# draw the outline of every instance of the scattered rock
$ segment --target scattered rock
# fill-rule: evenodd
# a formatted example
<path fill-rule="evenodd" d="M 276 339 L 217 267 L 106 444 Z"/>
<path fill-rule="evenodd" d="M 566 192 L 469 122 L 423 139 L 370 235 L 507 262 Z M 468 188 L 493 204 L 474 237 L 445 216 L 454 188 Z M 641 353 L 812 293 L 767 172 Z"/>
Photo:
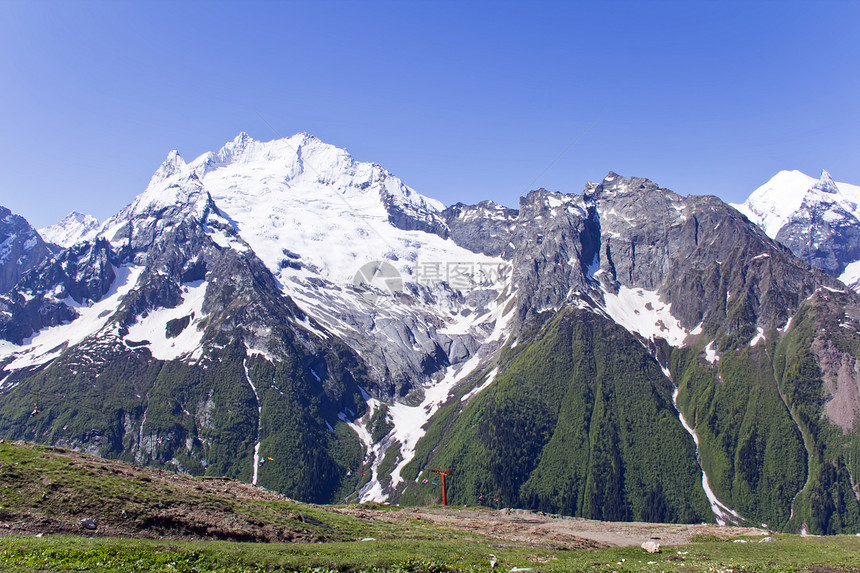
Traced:
<path fill-rule="evenodd" d="M 767 543 L 772 542 L 775 540 L 771 537 L 769 536 L 761 539 L 758 543 Z"/>
<path fill-rule="evenodd" d="M 90 530 L 97 530 L 97 525 L 94 519 L 90 518 L 86 518 L 81 520 L 80 521 L 80 526 L 85 529 Z"/>
<path fill-rule="evenodd" d="M 641 544 L 642 549 L 651 554 L 658 553 L 660 552 L 660 544 L 656 542 L 652 541 L 646 541 Z"/>
<path fill-rule="evenodd" d="M 359 541 L 364 542 L 376 541 L 376 539 L 371 537 L 370 537 L 365 537 L 367 538 L 363 538 Z"/>
<path fill-rule="evenodd" d="M 313 517 L 303 513 L 298 513 L 298 519 L 304 523 L 326 528 L 330 527 L 325 523 Z"/>

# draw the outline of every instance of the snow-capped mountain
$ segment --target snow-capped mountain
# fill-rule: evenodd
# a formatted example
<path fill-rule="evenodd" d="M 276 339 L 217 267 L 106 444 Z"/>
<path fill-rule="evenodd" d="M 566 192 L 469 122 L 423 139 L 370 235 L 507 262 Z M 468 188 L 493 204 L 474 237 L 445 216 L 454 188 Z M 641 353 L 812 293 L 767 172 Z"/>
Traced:
<path fill-rule="evenodd" d="M 15 286 L 18 281 L 25 272 L 35 267 L 45 259 L 50 253 L 49 249 L 40 236 L 23 217 L 12 213 L 4 207 L 0 206 L 0 294 L 5 293 Z"/>
<path fill-rule="evenodd" d="M 765 184 L 754 191 L 745 203 L 734 206 L 762 228 L 772 238 L 787 246 L 800 258 L 838 278 L 856 290 L 860 288 L 860 186 L 834 181 L 828 171 L 822 171 L 821 177 L 817 180 L 798 171 L 781 171 Z"/>
<path fill-rule="evenodd" d="M 680 196 L 647 180 L 611 174 L 577 194 L 532 190 L 515 210 L 491 202 L 447 207 L 421 195 L 380 165 L 355 161 L 348 152 L 304 134 L 264 143 L 242 134 L 219 150 L 188 161 L 172 151 L 140 195 L 100 227 L 96 236 L 45 258 L 23 274 L 0 300 L 0 434 L 66 445 L 197 474 L 229 475 L 310 501 L 381 500 L 422 503 L 432 495 L 427 471 L 436 467 L 458 467 L 455 503 L 473 503 L 479 498 L 603 519 L 766 521 L 782 529 L 854 528 L 850 510 L 821 511 L 858 476 L 850 458 L 860 386 L 851 349 L 860 336 L 858 297 L 833 278 L 810 267 L 716 197 Z M 806 444 L 804 434 L 845 442 L 845 449 Z"/>
<path fill-rule="evenodd" d="M 173 205 L 190 204 L 193 196 L 199 212 L 210 198 L 227 217 L 221 230 L 210 230 L 210 236 L 220 247 L 250 248 L 275 277 L 283 292 L 329 331 L 350 342 L 370 364 L 389 394 L 405 395 L 442 368 L 465 361 L 493 331 L 498 318 L 488 303 L 505 285 L 498 269 L 504 270 L 504 260 L 470 252 L 433 231 L 445 229 L 441 204 L 420 195 L 377 164 L 355 162 L 347 152 L 305 134 L 268 142 L 259 142 L 242 133 L 216 153 L 207 153 L 188 163 L 173 151 L 153 177 L 146 191 L 125 209 L 105 223 L 102 233 L 117 248 L 141 249 L 151 240 L 165 217 L 153 215 Z M 366 293 L 356 288 L 357 278 L 366 265 L 384 264 L 405 281 L 409 288 L 388 301 L 385 315 L 369 312 Z M 451 289 L 446 276 L 429 276 L 430 271 L 447 273 L 459 263 L 466 265 L 458 277 L 460 290 Z M 156 230 L 144 231 L 155 220 Z M 379 337 L 366 337 L 367 332 L 378 333 Z"/>
<path fill-rule="evenodd" d="M 37 231 L 46 242 L 59 246 L 63 248 L 67 248 L 84 241 L 92 240 L 98 233 L 100 226 L 99 222 L 94 216 L 73 211 L 56 224 L 41 228 Z"/>

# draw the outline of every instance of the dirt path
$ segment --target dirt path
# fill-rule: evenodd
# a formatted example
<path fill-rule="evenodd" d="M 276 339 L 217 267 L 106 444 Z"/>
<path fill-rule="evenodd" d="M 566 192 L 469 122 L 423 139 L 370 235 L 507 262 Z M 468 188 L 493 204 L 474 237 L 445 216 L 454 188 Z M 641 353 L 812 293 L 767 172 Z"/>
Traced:
<path fill-rule="evenodd" d="M 653 540 L 664 545 L 678 545 L 688 543 L 696 535 L 712 535 L 724 538 L 740 536 L 766 536 L 768 531 L 756 528 L 721 526 L 713 524 L 664 524 L 617 522 L 606 522 L 558 516 L 535 511 L 506 509 L 496 511 L 486 510 L 413 508 L 400 512 L 414 518 L 457 529 L 463 529 L 501 540 L 539 544 L 562 545 L 572 548 L 639 545 L 646 541 Z"/>

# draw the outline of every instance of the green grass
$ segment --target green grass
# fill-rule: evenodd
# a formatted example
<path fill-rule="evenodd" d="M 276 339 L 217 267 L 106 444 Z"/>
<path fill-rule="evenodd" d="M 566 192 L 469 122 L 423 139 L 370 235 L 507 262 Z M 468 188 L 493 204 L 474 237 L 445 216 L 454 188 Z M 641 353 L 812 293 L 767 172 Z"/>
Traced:
<path fill-rule="evenodd" d="M 40 571 L 154 572 L 337 571 L 352 572 L 373 571 L 446 572 L 489 571 L 489 554 L 497 555 L 500 571 L 508 571 L 515 566 L 545 572 L 602 571 L 747 572 L 793 571 L 808 572 L 860 572 L 860 538 L 848 536 L 820 538 L 803 538 L 796 536 L 778 536 L 773 543 L 734 543 L 730 541 L 703 541 L 680 547 L 664 547 L 662 553 L 651 555 L 636 547 L 581 551 L 552 550 L 466 539 L 433 540 L 403 539 L 317 544 L 261 544 L 218 542 L 170 542 L 83 538 L 71 536 L 0 538 L 0 569 L 11 572 Z"/>
<path fill-rule="evenodd" d="M 285 500 L 240 498 L 201 488 L 214 480 L 186 478 L 163 484 L 156 470 L 120 465 L 87 456 L 71 457 L 55 448 L 5 442 L 0 447 L 0 522 L 11 523 L 25 514 L 36 518 L 46 516 L 74 523 L 78 517 L 96 514 L 107 525 L 124 509 L 140 516 L 172 502 L 184 501 L 190 507 L 210 507 L 253 522 L 280 525 L 296 532 L 312 533 L 315 542 L 285 543 L 155 540 L 46 534 L 42 537 L 13 535 L 0 536 L 0 571 L 197 572 L 291 571 L 310 572 L 489 572 L 490 553 L 498 557 L 498 571 L 509 572 L 514 566 L 548 573 L 574 571 L 667 571 L 685 573 L 796 571 L 860 573 L 860 536 L 805 537 L 778 535 L 773 543 L 735 543 L 704 535 L 685 546 L 665 547 L 661 554 L 649 555 L 637 546 L 596 550 L 570 550 L 549 538 L 538 538 L 532 543 L 504 541 L 414 519 L 409 510 L 379 503 L 348 506 L 311 505 Z M 300 521 L 299 516 L 310 516 L 325 523 L 324 527 Z"/>

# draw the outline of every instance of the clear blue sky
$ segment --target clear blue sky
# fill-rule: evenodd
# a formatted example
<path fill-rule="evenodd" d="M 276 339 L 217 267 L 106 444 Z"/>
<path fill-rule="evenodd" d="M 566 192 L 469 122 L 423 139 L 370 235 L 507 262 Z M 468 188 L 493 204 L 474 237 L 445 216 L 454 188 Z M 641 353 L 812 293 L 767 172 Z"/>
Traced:
<path fill-rule="evenodd" d="M 860 3 L 846 2 L 467 2 L 58 2 L 0 0 L 0 202 L 42 227 L 75 209 L 104 219 L 137 196 L 172 148 L 188 159 L 219 147 L 243 130 L 262 141 L 285 135 L 306 131 L 350 151 L 356 159 L 383 164 L 418 191 L 449 204 L 490 198 L 513 207 L 527 190 L 538 187 L 577 193 L 611 169 L 627 176 L 645 176 L 682 194 L 712 194 L 737 202 L 781 169 L 798 169 L 814 176 L 826 167 L 837 180 L 860 184 Z"/>

